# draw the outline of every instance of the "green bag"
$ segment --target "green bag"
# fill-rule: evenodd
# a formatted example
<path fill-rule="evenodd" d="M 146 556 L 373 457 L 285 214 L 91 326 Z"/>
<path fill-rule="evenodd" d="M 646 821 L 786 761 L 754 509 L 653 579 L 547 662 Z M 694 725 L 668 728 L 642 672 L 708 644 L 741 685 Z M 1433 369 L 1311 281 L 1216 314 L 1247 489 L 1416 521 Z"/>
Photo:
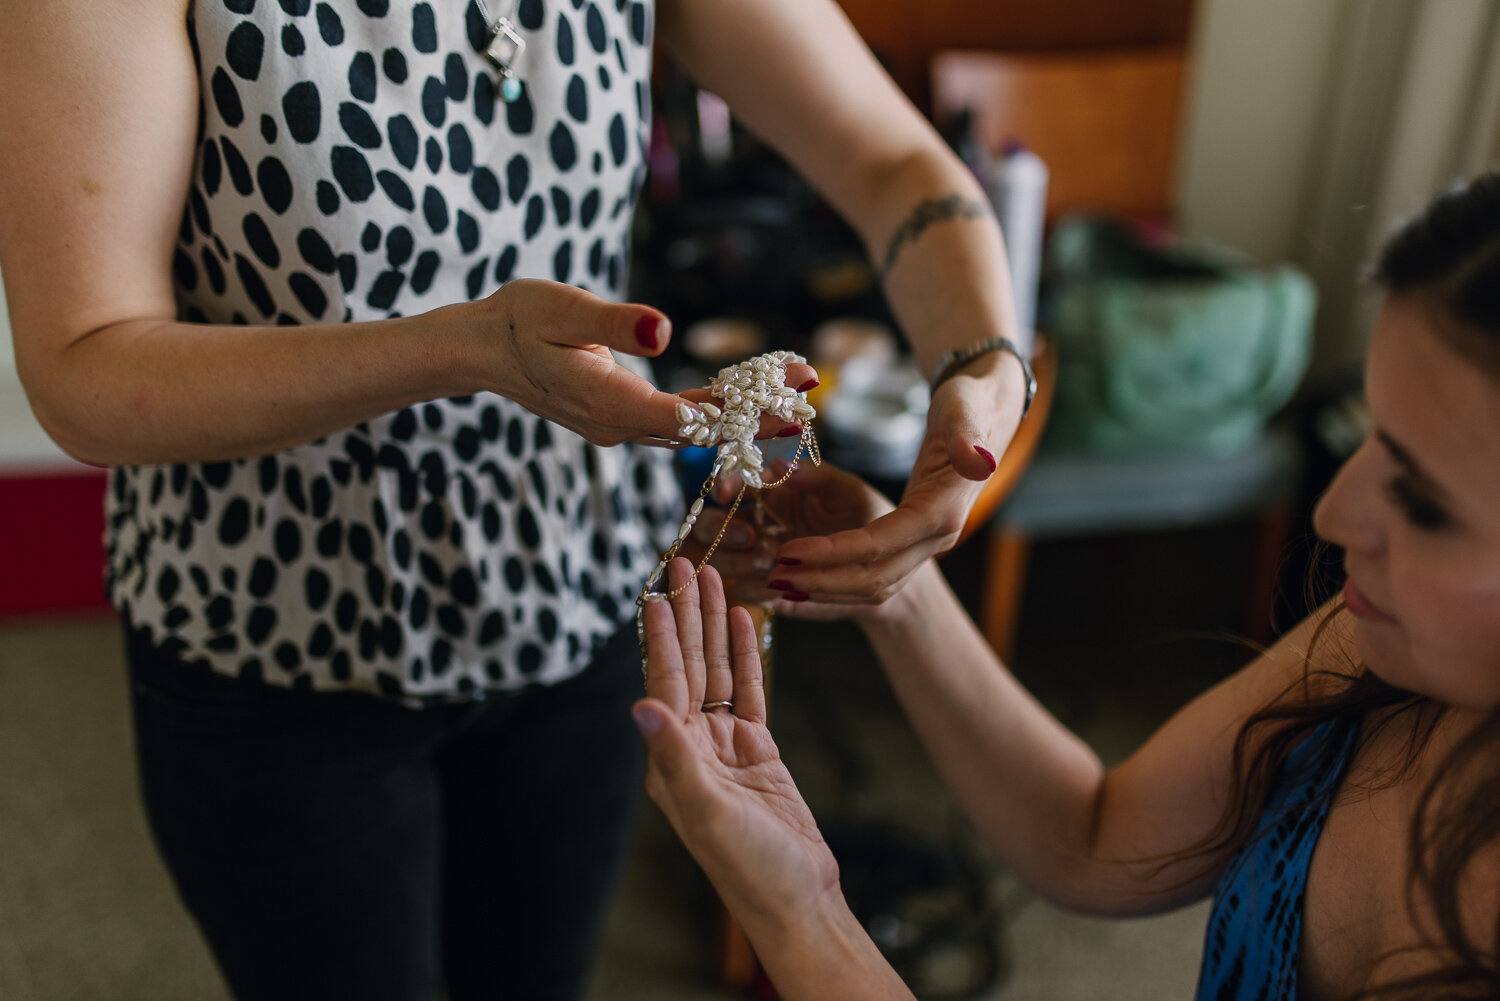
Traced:
<path fill-rule="evenodd" d="M 1291 398 L 1309 363 L 1316 292 L 1307 276 L 1291 266 L 1258 267 L 1222 248 L 1178 240 L 1159 246 L 1148 244 L 1126 225 L 1094 217 L 1076 217 L 1059 222 L 1048 242 L 1043 328 L 1053 338 L 1058 358 L 1058 380 L 1047 436 L 1049 446 L 1092 451 L 1191 451 L 1229 454 L 1251 444 L 1273 414 Z"/>

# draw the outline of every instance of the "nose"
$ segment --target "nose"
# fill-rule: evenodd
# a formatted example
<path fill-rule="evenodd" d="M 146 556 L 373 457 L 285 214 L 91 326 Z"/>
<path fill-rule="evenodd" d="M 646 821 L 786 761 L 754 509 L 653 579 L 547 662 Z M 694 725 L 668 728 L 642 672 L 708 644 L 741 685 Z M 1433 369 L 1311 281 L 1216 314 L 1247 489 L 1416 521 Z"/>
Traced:
<path fill-rule="evenodd" d="M 1367 441 L 1346 461 L 1316 505 L 1313 521 L 1316 532 L 1324 540 L 1343 549 L 1368 554 L 1378 554 L 1384 546 L 1384 531 L 1380 518 L 1382 506 L 1379 481 L 1373 464 L 1372 443 Z"/>

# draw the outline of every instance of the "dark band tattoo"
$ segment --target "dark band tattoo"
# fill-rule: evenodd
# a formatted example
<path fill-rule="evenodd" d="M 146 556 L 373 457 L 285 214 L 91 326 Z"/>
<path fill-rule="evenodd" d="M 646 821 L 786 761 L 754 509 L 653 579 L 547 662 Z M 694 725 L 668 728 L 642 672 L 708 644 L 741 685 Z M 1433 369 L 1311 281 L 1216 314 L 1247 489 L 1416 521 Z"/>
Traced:
<path fill-rule="evenodd" d="M 991 206 L 983 202 L 966 198 L 958 193 L 942 198 L 934 198 L 919 203 L 896 231 L 889 242 L 880 271 L 882 278 L 889 274 L 901 252 L 907 244 L 914 242 L 930 225 L 955 218 L 970 219 L 992 216 Z"/>

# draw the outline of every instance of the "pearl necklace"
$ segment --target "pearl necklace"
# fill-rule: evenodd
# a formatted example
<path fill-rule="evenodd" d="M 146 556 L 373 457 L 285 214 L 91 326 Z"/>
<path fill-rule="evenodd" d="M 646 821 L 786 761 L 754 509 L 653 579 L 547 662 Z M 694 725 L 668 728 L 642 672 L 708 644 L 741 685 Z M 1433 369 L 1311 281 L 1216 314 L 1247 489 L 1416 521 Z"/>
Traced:
<path fill-rule="evenodd" d="M 810 422 L 817 414 L 804 395 L 785 385 L 785 367 L 788 362 L 803 363 L 804 357 L 788 351 L 775 351 L 723 368 L 709 385 L 711 395 L 723 401 L 723 408 L 706 402 L 695 408 L 680 402 L 676 411 L 681 439 L 701 448 L 718 444 L 718 454 L 674 540 L 647 579 L 637 600 L 637 630 L 644 672 L 645 652 L 644 609 L 646 602 L 676 598 L 695 580 L 716 550 L 748 489 L 773 489 L 783 484 L 796 470 L 804 449 L 815 466 L 821 464 L 821 454 Z M 665 570 L 691 532 L 719 476 L 738 473 L 743 483 L 707 552 L 695 568 L 689 581 L 670 591 L 654 591 Z M 789 423 L 801 422 L 802 431 L 788 471 L 780 478 L 767 484 L 763 479 L 764 455 L 754 440 L 762 414 L 769 414 Z"/>

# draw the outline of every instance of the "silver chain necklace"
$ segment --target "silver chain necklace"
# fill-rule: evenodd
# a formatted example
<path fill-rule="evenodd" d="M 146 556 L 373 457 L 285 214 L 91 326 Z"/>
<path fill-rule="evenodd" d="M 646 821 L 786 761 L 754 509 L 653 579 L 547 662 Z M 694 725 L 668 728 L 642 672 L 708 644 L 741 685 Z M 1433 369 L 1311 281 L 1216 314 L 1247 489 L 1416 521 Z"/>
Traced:
<path fill-rule="evenodd" d="M 514 102 L 522 94 L 522 82 L 515 70 L 515 64 L 525 49 L 526 43 L 513 19 L 519 6 L 520 0 L 510 0 L 508 13 L 497 18 L 492 16 L 485 0 L 472 0 L 488 28 L 489 34 L 485 44 L 484 54 L 495 66 L 499 74 L 496 84 L 496 93 L 507 103 Z"/>

